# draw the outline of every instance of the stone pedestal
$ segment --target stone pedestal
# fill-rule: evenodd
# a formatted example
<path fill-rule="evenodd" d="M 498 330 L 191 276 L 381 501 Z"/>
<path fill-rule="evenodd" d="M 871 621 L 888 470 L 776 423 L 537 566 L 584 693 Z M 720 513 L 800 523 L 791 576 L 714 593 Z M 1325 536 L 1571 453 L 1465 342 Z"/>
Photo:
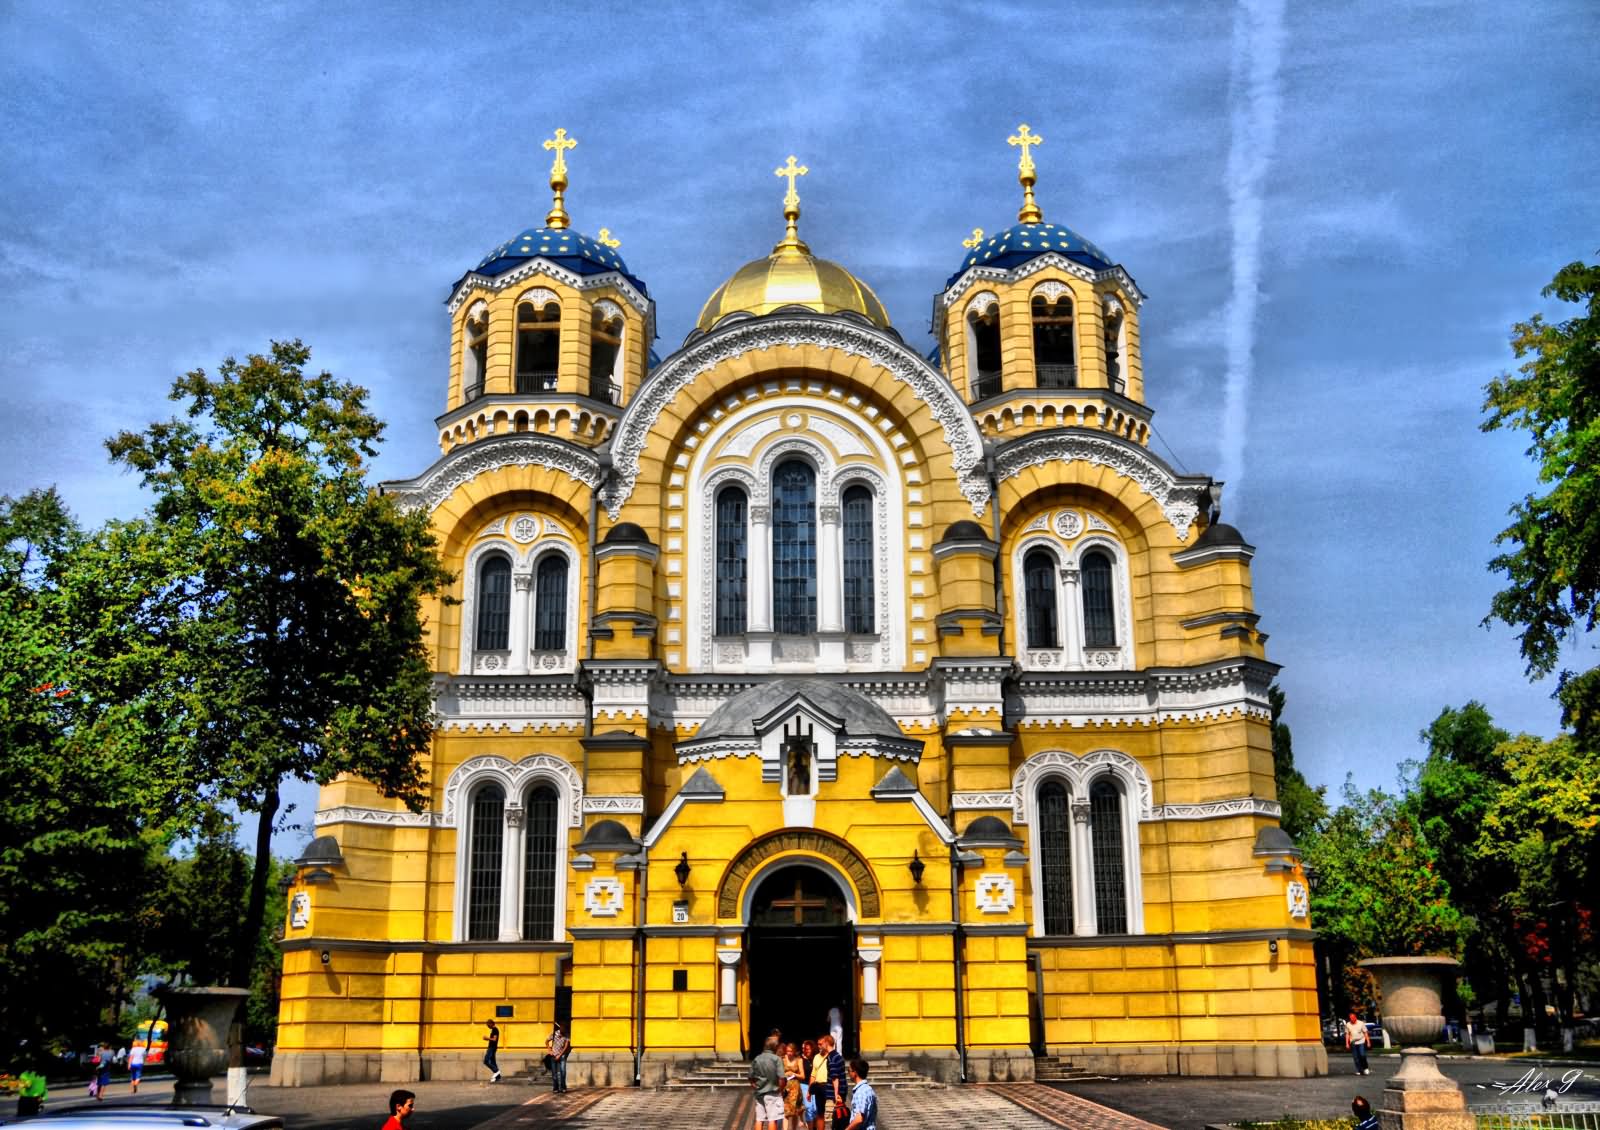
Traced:
<path fill-rule="evenodd" d="M 1382 1130 L 1476 1130 L 1476 1118 L 1466 1110 L 1465 1099 L 1459 1085 L 1438 1072 L 1436 1052 L 1429 1048 L 1406 1048 L 1401 1053 L 1402 1065 L 1400 1071 L 1388 1081 L 1380 1102 L 1378 1113 Z"/>
<path fill-rule="evenodd" d="M 218 987 L 163 988 L 156 992 L 167 1013 L 169 1022 L 169 1041 L 166 1062 L 176 1078 L 173 1100 L 173 1106 L 213 1105 L 212 1079 L 228 1069 L 228 1033 L 239 1006 L 250 994 L 246 989 Z"/>

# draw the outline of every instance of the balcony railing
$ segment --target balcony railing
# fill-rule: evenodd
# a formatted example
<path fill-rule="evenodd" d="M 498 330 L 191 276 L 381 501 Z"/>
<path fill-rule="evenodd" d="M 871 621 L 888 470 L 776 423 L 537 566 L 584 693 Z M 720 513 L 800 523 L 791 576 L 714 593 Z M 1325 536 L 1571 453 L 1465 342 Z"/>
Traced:
<path fill-rule="evenodd" d="M 977 378 L 973 385 L 973 400 L 979 401 L 999 394 L 1002 390 L 1001 373 L 997 371 L 978 370 Z"/>
<path fill-rule="evenodd" d="M 520 394 L 557 391 L 557 372 L 553 370 L 537 370 L 535 371 L 519 371 L 516 376 L 516 392 Z"/>
<path fill-rule="evenodd" d="M 591 377 L 589 394 L 591 398 L 614 405 L 620 403 L 621 387 L 607 377 Z"/>
<path fill-rule="evenodd" d="M 1051 364 L 1041 363 L 1036 365 L 1036 381 L 1039 388 L 1068 389 L 1077 387 L 1077 367 L 1073 364 Z"/>

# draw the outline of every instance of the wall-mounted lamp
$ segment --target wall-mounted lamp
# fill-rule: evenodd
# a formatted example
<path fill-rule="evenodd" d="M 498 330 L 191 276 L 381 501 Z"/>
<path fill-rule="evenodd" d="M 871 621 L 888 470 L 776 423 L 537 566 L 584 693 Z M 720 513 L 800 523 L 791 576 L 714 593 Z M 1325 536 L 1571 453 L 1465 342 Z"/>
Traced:
<path fill-rule="evenodd" d="M 923 877 L 926 866 L 924 862 L 920 860 L 919 852 L 914 850 L 913 858 L 908 865 L 914 883 L 920 885 Z"/>
<path fill-rule="evenodd" d="M 691 868 L 687 856 L 687 851 L 681 853 L 680 859 L 674 869 L 674 873 L 680 885 L 685 887 L 691 873 Z"/>
<path fill-rule="evenodd" d="M 331 962 L 331 952 L 325 949 L 320 952 L 320 961 L 323 966 L 328 966 Z"/>
<path fill-rule="evenodd" d="M 1275 955 L 1279 952 L 1279 948 L 1277 939 L 1270 939 L 1268 947 L 1270 955 Z"/>

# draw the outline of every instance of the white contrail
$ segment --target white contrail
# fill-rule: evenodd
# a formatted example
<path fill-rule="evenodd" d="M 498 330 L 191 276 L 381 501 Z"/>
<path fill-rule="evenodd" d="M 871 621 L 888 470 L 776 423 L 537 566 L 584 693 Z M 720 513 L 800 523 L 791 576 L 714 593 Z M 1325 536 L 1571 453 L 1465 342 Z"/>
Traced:
<path fill-rule="evenodd" d="M 1263 222 L 1263 185 L 1272 157 L 1280 105 L 1278 75 L 1284 42 L 1284 0 L 1240 0 L 1235 15 L 1231 69 L 1231 141 L 1226 174 L 1232 232 L 1232 288 L 1225 316 L 1226 371 L 1221 432 L 1220 478 L 1231 486 L 1229 496 L 1236 509 L 1240 499 L 1259 292 L 1261 235 Z"/>

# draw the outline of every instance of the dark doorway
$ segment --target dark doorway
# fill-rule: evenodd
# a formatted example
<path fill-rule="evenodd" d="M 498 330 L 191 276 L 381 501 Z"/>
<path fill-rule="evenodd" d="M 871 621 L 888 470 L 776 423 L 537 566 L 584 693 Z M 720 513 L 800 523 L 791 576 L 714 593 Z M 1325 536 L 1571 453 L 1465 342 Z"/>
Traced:
<path fill-rule="evenodd" d="M 837 886 L 821 871 L 803 864 L 781 868 L 762 881 L 752 901 L 748 937 L 750 1004 L 749 1046 L 752 1055 L 761 1048 L 767 1033 L 775 1027 L 796 1044 L 827 1032 L 829 1008 L 840 1009 L 846 1055 L 857 1050 L 853 935 L 845 902 Z"/>

